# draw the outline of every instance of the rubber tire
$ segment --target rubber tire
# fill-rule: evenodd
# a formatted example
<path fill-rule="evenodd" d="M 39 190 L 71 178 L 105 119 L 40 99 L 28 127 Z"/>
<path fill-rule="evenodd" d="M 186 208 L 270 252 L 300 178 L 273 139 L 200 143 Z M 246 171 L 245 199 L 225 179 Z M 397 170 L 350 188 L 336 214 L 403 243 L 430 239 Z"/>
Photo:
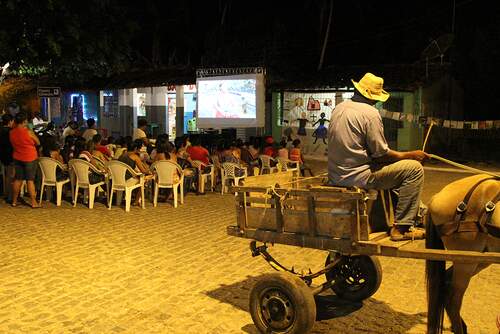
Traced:
<path fill-rule="evenodd" d="M 313 294 L 309 287 L 298 277 L 288 273 L 281 272 L 279 273 L 265 274 L 259 279 L 250 292 L 249 305 L 250 313 L 254 323 L 260 332 L 268 334 L 273 333 L 302 334 L 310 333 L 316 319 L 316 306 Z M 259 298 L 262 292 L 271 287 L 279 289 L 282 293 L 286 294 L 289 299 L 293 304 L 295 309 L 295 319 L 291 326 L 284 330 L 274 330 L 265 323 L 260 315 Z"/>
<path fill-rule="evenodd" d="M 342 299 L 354 302 L 359 302 L 369 298 L 378 290 L 382 281 L 382 269 L 379 261 L 376 257 L 364 255 L 347 256 L 343 255 L 339 263 L 331 270 L 325 274 L 327 281 L 333 281 L 332 289 L 335 294 Z M 361 269 L 367 281 L 358 289 L 354 291 L 348 289 L 351 285 L 344 280 L 338 281 L 338 277 L 340 268 L 347 263 L 352 260 L 356 261 L 356 263 Z M 325 262 L 327 266 L 330 262 L 330 254 Z"/>

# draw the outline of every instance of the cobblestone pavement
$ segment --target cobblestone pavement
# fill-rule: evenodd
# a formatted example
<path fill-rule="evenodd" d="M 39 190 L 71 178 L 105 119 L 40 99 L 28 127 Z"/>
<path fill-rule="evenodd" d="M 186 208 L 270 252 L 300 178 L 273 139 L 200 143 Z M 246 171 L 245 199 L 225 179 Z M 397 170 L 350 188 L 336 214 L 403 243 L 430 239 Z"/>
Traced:
<path fill-rule="evenodd" d="M 160 203 L 156 209 L 149 204 L 146 210 L 134 207 L 128 215 L 122 208 L 114 207 L 109 211 L 100 202 L 92 211 L 80 204 L 74 209 L 65 201 L 60 209 L 45 201 L 44 209 L 34 210 L 27 207 L 11 208 L 0 202 L 0 333 L 257 333 L 248 311 L 248 294 L 258 275 L 273 271 L 261 258 L 251 258 L 247 240 L 227 236 L 224 229 L 235 221 L 233 197 L 229 195 L 211 194 L 197 196 L 189 194 L 184 204 L 175 209 L 168 203 Z M 313 333 L 425 333 L 425 318 L 424 261 L 405 259 L 381 258 L 384 280 L 378 292 L 362 304 L 343 304 L 332 296 L 320 297 L 318 311 L 320 320 L 315 325 Z M 495 315 L 500 312 L 500 266 L 491 266 L 473 279 L 465 298 L 463 314 L 471 333 L 495 333 Z M 271 251 L 287 265 L 303 268 L 319 269 L 324 263 L 326 252 L 278 245 Z M 443 185 L 464 175 L 429 171 L 427 175 L 425 200 Z"/>

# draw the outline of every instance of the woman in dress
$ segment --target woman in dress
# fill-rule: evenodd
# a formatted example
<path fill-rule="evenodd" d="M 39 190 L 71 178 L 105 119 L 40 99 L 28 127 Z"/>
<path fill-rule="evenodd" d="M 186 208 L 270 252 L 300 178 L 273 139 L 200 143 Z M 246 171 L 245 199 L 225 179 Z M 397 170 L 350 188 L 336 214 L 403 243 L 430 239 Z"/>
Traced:
<path fill-rule="evenodd" d="M 320 137 L 325 145 L 326 145 L 327 132 L 327 128 L 323 125 L 327 122 L 329 122 L 330 121 L 325 118 L 326 115 L 323 111 L 320 115 L 320 119 L 313 124 L 313 126 L 314 126 L 319 123 L 319 125 L 315 130 L 312 135 L 315 139 L 314 143 L 312 144 L 316 144 L 317 141 Z"/>

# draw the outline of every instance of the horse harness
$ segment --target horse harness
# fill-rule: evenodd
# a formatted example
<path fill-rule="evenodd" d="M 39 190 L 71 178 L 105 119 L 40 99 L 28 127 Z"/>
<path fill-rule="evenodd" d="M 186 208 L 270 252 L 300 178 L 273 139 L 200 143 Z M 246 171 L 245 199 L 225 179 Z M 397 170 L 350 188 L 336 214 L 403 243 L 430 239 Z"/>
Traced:
<path fill-rule="evenodd" d="M 453 221 L 448 222 L 444 224 L 436 226 L 440 235 L 443 236 L 447 236 L 457 232 L 480 232 L 487 233 L 496 238 L 500 238 L 500 226 L 493 225 L 491 222 L 492 215 L 496 207 L 496 203 L 500 200 L 500 192 L 491 200 L 486 203 L 477 221 L 472 219 L 466 219 L 466 212 L 468 207 L 468 203 L 474 192 L 478 187 L 482 183 L 489 180 L 500 180 L 495 177 L 489 177 L 481 180 L 474 185 L 468 192 L 462 201 L 457 206 Z"/>

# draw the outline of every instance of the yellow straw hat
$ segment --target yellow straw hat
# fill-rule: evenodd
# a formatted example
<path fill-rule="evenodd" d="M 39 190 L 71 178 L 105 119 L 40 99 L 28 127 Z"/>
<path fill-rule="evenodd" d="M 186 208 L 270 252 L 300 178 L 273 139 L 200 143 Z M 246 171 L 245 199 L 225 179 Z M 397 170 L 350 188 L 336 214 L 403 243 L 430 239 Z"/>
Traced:
<path fill-rule="evenodd" d="M 382 77 L 378 77 L 371 73 L 366 73 L 359 82 L 355 82 L 355 81 L 351 79 L 353 83 L 355 88 L 365 97 L 371 100 L 374 100 L 384 102 L 389 98 L 390 94 L 383 90 L 383 85 L 384 81 Z"/>

